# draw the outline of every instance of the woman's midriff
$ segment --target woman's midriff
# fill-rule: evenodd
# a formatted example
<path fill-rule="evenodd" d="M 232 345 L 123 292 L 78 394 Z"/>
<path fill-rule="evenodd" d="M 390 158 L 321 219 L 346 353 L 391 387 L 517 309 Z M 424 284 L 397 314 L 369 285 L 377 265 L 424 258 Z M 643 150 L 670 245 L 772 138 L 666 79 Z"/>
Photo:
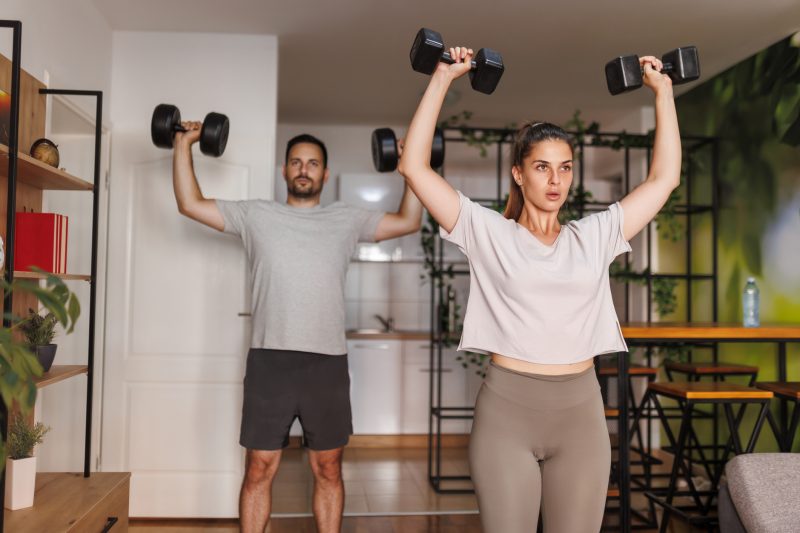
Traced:
<path fill-rule="evenodd" d="M 524 361 L 517 359 L 504 356 L 493 352 L 492 357 L 492 362 L 496 365 L 515 371 L 543 375 L 559 375 L 579 373 L 594 366 L 594 359 L 590 358 L 584 361 L 578 363 L 568 364 L 542 364 Z"/>

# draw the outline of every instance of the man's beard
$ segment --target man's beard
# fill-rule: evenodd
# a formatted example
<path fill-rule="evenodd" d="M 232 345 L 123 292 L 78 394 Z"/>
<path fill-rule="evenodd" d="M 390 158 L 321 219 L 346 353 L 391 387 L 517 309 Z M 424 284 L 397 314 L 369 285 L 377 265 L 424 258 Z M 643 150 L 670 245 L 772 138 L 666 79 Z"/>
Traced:
<path fill-rule="evenodd" d="M 290 180 L 288 191 L 288 195 L 297 198 L 312 198 L 320 195 L 322 187 L 321 181 L 319 187 L 315 187 L 315 182 L 310 178 L 305 178 L 309 183 L 300 183 L 299 181 L 300 175 Z"/>

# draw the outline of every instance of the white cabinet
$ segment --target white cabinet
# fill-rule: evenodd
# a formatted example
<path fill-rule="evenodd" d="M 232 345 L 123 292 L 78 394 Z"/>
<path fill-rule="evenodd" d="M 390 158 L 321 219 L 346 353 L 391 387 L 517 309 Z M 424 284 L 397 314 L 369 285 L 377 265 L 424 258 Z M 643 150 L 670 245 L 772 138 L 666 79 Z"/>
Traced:
<path fill-rule="evenodd" d="M 430 356 L 430 343 L 426 341 L 405 341 L 403 353 L 403 389 L 402 432 L 408 434 L 423 434 L 428 432 L 430 397 L 429 397 L 431 373 Z M 441 391 L 442 395 L 441 405 L 447 407 L 463 407 L 469 405 L 467 395 L 467 372 L 456 359 L 456 349 L 444 349 L 442 356 Z M 465 420 L 443 420 L 442 425 L 442 433 L 465 433 L 468 427 Z"/>
<path fill-rule="evenodd" d="M 427 434 L 429 419 L 429 392 L 431 373 L 429 357 L 430 343 L 426 341 L 372 340 L 349 340 L 348 345 L 354 434 Z M 474 406 L 474 398 L 481 381 L 480 377 L 474 375 L 474 366 L 464 370 L 457 358 L 456 348 L 443 349 L 441 383 L 442 397 L 441 406 L 450 407 Z M 442 420 L 442 433 L 459 434 L 470 432 L 470 420 Z"/>
<path fill-rule="evenodd" d="M 348 345 L 348 354 L 351 385 L 351 399 L 354 434 L 402 434 L 401 420 L 402 416 L 403 387 L 402 340 L 349 340 Z"/>

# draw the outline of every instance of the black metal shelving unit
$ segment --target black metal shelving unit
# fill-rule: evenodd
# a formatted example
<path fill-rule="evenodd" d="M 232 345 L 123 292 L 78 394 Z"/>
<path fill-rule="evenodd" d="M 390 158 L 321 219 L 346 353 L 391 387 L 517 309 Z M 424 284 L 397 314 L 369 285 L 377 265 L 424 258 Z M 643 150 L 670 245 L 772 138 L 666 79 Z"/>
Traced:
<path fill-rule="evenodd" d="M 696 283 L 712 283 L 710 319 L 716 322 L 718 315 L 718 273 L 717 231 L 719 202 L 718 157 L 718 139 L 713 137 L 683 136 L 684 171 L 683 177 L 684 202 L 675 206 L 674 212 L 685 219 L 685 272 L 661 273 L 652 270 L 654 238 L 652 224 L 643 233 L 646 243 L 646 322 L 653 322 L 653 282 L 660 278 L 681 280 L 686 284 L 686 322 L 693 320 L 693 291 Z M 475 406 L 450 406 L 442 404 L 442 387 L 443 349 L 451 343 L 442 329 L 437 310 L 445 299 L 444 288 L 431 280 L 431 323 L 429 407 L 428 472 L 429 483 L 437 493 L 472 493 L 472 489 L 462 487 L 471 477 L 463 475 L 450 475 L 443 473 L 441 437 L 443 420 L 472 420 Z M 582 140 L 575 145 L 578 156 L 577 185 L 585 190 L 586 169 L 584 159 L 587 148 L 619 151 L 623 154 L 622 185 L 623 197 L 631 190 L 631 153 L 644 151 L 648 172 L 651 157 L 652 137 L 647 135 L 632 135 L 625 132 L 609 132 L 587 133 L 569 132 Z M 514 130 L 498 128 L 445 127 L 445 139 L 447 143 L 466 143 L 468 136 L 491 134 L 496 150 L 496 196 L 492 198 L 472 198 L 482 205 L 504 205 L 503 180 L 507 179 L 507 164 L 504 160 L 504 147 L 512 142 Z M 710 272 L 696 272 L 692 263 L 693 218 L 697 216 L 711 216 L 711 241 L 712 263 Z M 701 203 L 693 203 L 696 172 L 695 161 L 702 150 L 707 150 L 710 162 L 707 175 L 709 197 Z M 630 527 L 630 507 L 621 502 L 629 502 L 631 477 L 627 460 L 618 469 L 620 496 L 620 523 Z M 627 420 L 629 416 L 627 385 L 618 379 L 619 420 Z M 434 231 L 434 262 L 441 273 L 449 263 L 444 258 L 444 243 Z M 577 205 L 579 216 L 604 210 L 615 200 L 593 201 Z M 626 323 L 631 320 L 632 282 L 624 282 L 625 300 L 623 316 Z M 627 441 L 629 430 L 626 424 L 619 424 L 620 455 L 629 456 Z M 452 268 L 453 276 L 469 275 L 469 268 Z M 651 365 L 653 343 L 645 344 L 647 363 Z M 697 347 L 710 348 L 716 361 L 716 345 L 698 344 Z M 623 257 L 625 266 L 630 267 L 631 258 L 627 254 Z M 609 145 L 615 141 L 622 142 L 618 148 Z M 458 488 L 447 488 L 446 484 L 456 484 Z M 718 438 L 715 423 L 714 432 L 715 443 Z M 441 174 L 446 172 L 446 160 Z M 600 141 L 600 145 L 592 143 L 595 139 Z"/>
<path fill-rule="evenodd" d="M 86 407 L 83 477 L 90 477 L 95 342 L 97 275 L 98 225 L 100 185 L 100 169 L 103 103 L 103 91 L 94 91 L 48 88 L 39 90 L 42 95 L 88 96 L 95 98 L 95 131 L 93 181 L 91 192 L 93 196 L 92 211 L 91 263 L 89 315 L 87 370 Z M 0 20 L 0 28 L 7 28 L 13 30 L 12 69 L 9 140 L 8 147 L 7 214 L 5 248 L 5 280 L 10 284 L 14 279 L 14 251 L 16 200 L 18 169 L 19 134 L 21 34 L 22 26 L 21 21 Z M 0 402 L 0 429 L 4 443 L 7 438 L 8 412 L 4 402 Z M 5 501 L 5 470 L 0 477 L 0 503 Z M 4 309 L 11 310 L 13 303 L 13 295 L 7 292 L 4 296 Z M 4 528 L 4 512 L 0 512 L 0 533 Z M 6 315 L 4 319 L 4 327 L 11 327 L 10 318 Z"/>

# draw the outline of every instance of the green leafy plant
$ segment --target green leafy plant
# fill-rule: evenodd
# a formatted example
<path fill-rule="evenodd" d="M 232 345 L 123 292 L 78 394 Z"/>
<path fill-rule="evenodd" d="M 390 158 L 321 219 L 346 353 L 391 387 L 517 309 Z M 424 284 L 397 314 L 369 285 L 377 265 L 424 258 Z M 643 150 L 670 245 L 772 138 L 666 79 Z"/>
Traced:
<path fill-rule="evenodd" d="M 450 264 L 441 269 L 436 261 L 434 248 L 435 244 L 435 236 L 439 229 L 438 224 L 429 213 L 421 229 L 421 242 L 424 258 L 424 268 L 426 273 L 421 275 L 422 280 L 430 279 L 436 290 L 440 290 L 443 295 L 453 294 L 452 281 L 455 275 L 454 270 L 454 265 Z M 436 318 L 438 322 L 438 328 L 442 335 L 441 341 L 448 347 L 453 345 L 457 326 L 460 322 L 460 306 L 456 306 L 453 319 L 455 323 L 452 328 L 449 324 L 450 316 L 447 301 L 442 301 L 436 309 Z"/>
<path fill-rule="evenodd" d="M 676 215 L 676 206 L 680 199 L 680 194 L 678 189 L 674 189 L 671 193 L 667 201 L 662 209 L 655 218 L 656 226 L 660 236 L 664 239 L 673 242 L 678 242 L 685 234 L 683 225 L 678 219 Z"/>
<path fill-rule="evenodd" d="M 481 377 L 485 377 L 488 363 L 490 359 L 490 355 L 486 354 L 466 351 L 457 355 L 456 360 L 460 362 L 463 368 L 468 369 L 471 365 L 476 367 L 475 373 Z"/>
<path fill-rule="evenodd" d="M 12 325 L 0 328 L 0 395 L 9 413 L 16 404 L 24 415 L 34 406 L 37 393 L 35 378 L 42 375 L 42 367 L 26 342 L 20 341 L 18 329 L 24 320 L 7 311 L 3 317 Z M 46 275 L 43 286 L 36 282 L 14 280 L 11 284 L 0 278 L 0 287 L 5 295 L 10 292 L 14 294 L 28 293 L 34 295 L 45 309 L 54 316 L 67 333 L 71 333 L 80 314 L 80 306 L 78 300 L 61 279 L 54 275 Z M 0 441 L 0 459 L 5 457 L 5 443 Z M 0 460 L 0 470 L 4 467 L 5 462 Z"/>
<path fill-rule="evenodd" d="M 618 262 L 613 262 L 610 267 L 609 272 L 611 278 L 622 282 L 635 283 L 646 287 L 649 282 L 652 282 L 652 296 L 653 302 L 659 315 L 664 316 L 673 313 L 677 306 L 677 297 L 674 290 L 677 286 L 677 280 L 669 278 L 651 277 L 649 269 L 644 269 L 640 271 L 633 270 L 629 265 L 625 265 Z"/>
<path fill-rule="evenodd" d="M 43 442 L 43 436 L 51 429 L 40 422 L 32 426 L 23 417 L 18 415 L 14 419 L 14 421 L 9 430 L 8 437 L 8 457 L 15 460 L 32 457 L 34 447 Z"/>
<path fill-rule="evenodd" d="M 564 225 L 571 220 L 576 220 L 580 218 L 581 214 L 584 210 L 587 203 L 593 201 L 593 194 L 579 184 L 570 188 L 567 199 L 558 214 L 559 222 Z"/>
<path fill-rule="evenodd" d="M 55 336 L 55 328 L 57 321 L 56 316 L 52 313 L 48 313 L 43 316 L 37 313 L 33 309 L 29 309 L 29 313 L 27 318 L 18 323 L 18 327 L 25 337 L 30 347 L 49 345 Z"/>

